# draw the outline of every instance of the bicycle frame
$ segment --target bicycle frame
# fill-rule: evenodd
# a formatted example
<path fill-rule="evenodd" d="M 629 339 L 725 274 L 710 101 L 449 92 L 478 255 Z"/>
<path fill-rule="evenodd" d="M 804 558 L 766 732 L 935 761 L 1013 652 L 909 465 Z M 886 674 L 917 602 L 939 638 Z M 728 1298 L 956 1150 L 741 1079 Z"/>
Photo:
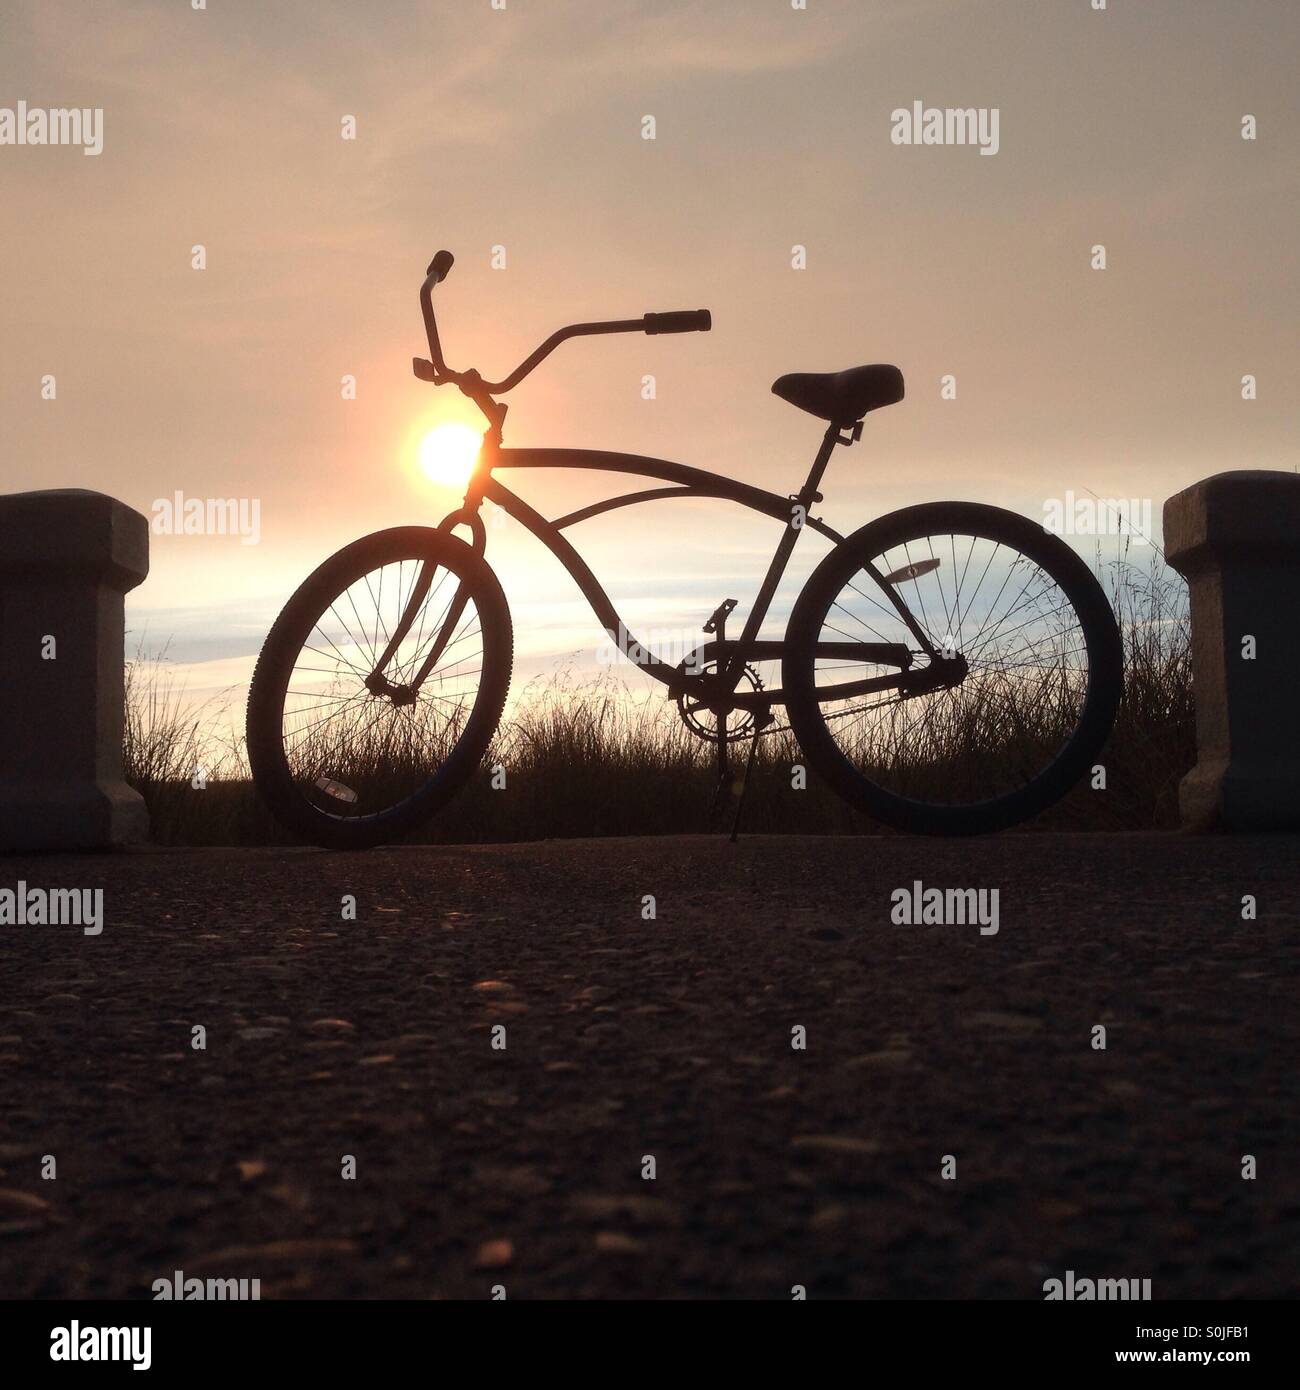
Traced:
<path fill-rule="evenodd" d="M 806 526 L 838 545 L 845 537 L 806 509 L 821 498 L 815 490 L 835 444 L 852 442 L 830 426 L 802 491 L 787 497 L 707 471 L 666 460 L 614 452 L 557 448 L 505 448 L 487 436 L 464 505 L 444 518 L 439 530 L 469 524 L 476 548 L 482 550 L 487 535 L 476 513 L 484 497 L 502 508 L 547 547 L 575 581 L 598 621 L 626 659 L 679 695 L 697 685 L 710 702 L 724 696 L 734 709 L 758 711 L 783 702 L 781 689 L 741 692 L 735 689 L 748 662 L 780 659 L 785 643 L 757 638 L 801 531 Z M 739 639 L 704 643 L 694 655 L 700 664 L 715 660 L 719 673 L 710 677 L 667 663 L 635 638 L 589 565 L 561 532 L 578 522 L 627 506 L 675 497 L 716 498 L 731 501 L 786 524 Z M 590 504 L 550 521 L 493 476 L 497 468 L 568 468 L 626 474 L 669 482 L 672 486 L 639 490 Z M 827 701 L 904 687 L 913 654 L 901 643 L 819 642 L 818 655 L 898 666 L 901 674 L 824 687 Z M 885 578 L 870 565 L 866 566 L 932 661 L 937 657 L 927 637 Z M 422 586 L 412 596 L 411 617 L 423 598 Z M 393 651 L 400 642 L 405 618 L 394 637 Z M 424 663 L 431 669 L 441 645 Z M 445 625 L 450 632 L 460 610 Z"/>
<path fill-rule="evenodd" d="M 786 497 L 697 468 L 639 455 L 576 449 L 503 447 L 502 430 L 508 407 L 493 398 L 513 388 L 561 343 L 570 337 L 609 333 L 694 331 L 712 326 L 707 310 L 647 315 L 643 318 L 572 325 L 553 334 L 501 382 L 486 382 L 477 371 L 453 372 L 443 358 L 430 295 L 449 271 L 454 258 L 443 250 L 430 265 L 420 296 L 431 359 L 412 363 L 417 378 L 437 384 L 454 384 L 480 407 L 489 424 L 463 504 L 440 522 L 440 531 L 467 525 L 480 554 L 485 549 L 486 532 L 478 512 L 486 497 L 527 528 L 559 560 L 577 584 L 596 617 L 625 658 L 680 696 L 692 690 L 704 705 L 753 711 L 762 717 L 783 700 L 782 690 L 737 691 L 748 661 L 780 659 L 784 641 L 760 641 L 758 635 L 802 529 L 808 527 L 839 545 L 845 538 L 809 511 L 822 498 L 817 489 L 836 444 L 851 445 L 860 438 L 861 421 L 845 436 L 836 424 L 829 425 L 801 491 Z M 593 572 L 562 532 L 574 524 L 621 507 L 672 497 L 711 497 L 730 501 L 784 523 L 784 530 L 738 640 L 727 640 L 720 624 L 718 638 L 692 653 L 700 665 L 715 664 L 715 673 L 696 672 L 663 661 L 634 638 Z M 673 484 L 620 495 L 548 520 L 493 476 L 497 468 L 552 468 L 556 467 L 628 474 Z M 899 667 L 900 673 L 818 688 L 818 699 L 835 700 L 891 690 L 915 694 L 936 681 L 933 675 L 909 672 L 914 658 L 905 644 L 819 641 L 817 655 Z M 386 649 L 365 683 L 374 692 L 408 704 L 432 669 L 462 614 L 465 600 L 457 597 L 429 654 L 408 686 L 393 686 L 383 674 L 425 598 L 432 574 L 421 574 Z M 930 660 L 931 673 L 943 668 L 941 659 L 889 580 L 869 562 L 865 567 Z"/>

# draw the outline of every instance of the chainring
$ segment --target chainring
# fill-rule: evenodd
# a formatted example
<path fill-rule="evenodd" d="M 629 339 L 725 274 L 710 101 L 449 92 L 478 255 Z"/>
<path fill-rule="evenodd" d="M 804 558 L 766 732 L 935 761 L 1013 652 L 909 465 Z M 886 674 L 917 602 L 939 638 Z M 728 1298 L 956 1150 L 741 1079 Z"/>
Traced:
<path fill-rule="evenodd" d="M 689 705 L 696 703 L 697 698 L 691 690 L 683 689 L 678 695 L 676 701 L 681 718 L 693 735 L 707 742 L 719 743 L 718 715 L 706 705 L 690 710 Z M 728 721 L 727 742 L 753 737 L 756 720 L 754 711 L 744 709 L 735 725 Z M 747 684 L 750 691 L 759 692 L 765 687 L 756 669 L 746 663 L 737 688 L 742 690 Z M 689 664 L 691 675 L 706 675 L 717 672 L 717 663 L 714 659 L 697 666 L 691 657 L 687 657 L 677 667 L 685 675 Z M 733 706 L 728 712 L 729 716 L 737 712 Z"/>

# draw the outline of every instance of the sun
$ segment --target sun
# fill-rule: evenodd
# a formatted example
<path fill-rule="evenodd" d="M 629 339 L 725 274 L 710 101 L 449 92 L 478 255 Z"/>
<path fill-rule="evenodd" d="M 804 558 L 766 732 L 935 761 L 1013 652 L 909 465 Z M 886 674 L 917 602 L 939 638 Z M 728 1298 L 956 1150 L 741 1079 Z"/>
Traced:
<path fill-rule="evenodd" d="M 481 432 L 464 423 L 448 422 L 437 426 L 424 435 L 419 446 L 419 460 L 421 469 L 432 482 L 461 487 L 467 483 L 474 467 L 481 446 Z"/>

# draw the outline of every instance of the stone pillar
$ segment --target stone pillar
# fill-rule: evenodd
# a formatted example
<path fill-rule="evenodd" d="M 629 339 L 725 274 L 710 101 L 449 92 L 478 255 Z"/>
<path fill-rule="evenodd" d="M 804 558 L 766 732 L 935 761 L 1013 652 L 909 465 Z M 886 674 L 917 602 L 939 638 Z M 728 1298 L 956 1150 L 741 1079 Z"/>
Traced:
<path fill-rule="evenodd" d="M 1179 787 L 1183 825 L 1191 829 L 1300 830 L 1300 475 L 1276 471 L 1239 471 L 1216 474 L 1177 494 L 1164 504 L 1165 557 L 1189 580 L 1198 762 Z M 1254 638 L 1254 658 L 1247 654 L 1247 638 Z"/>
<path fill-rule="evenodd" d="M 124 704 L 124 594 L 147 575 L 149 530 L 146 518 L 112 498 L 89 490 L 65 489 L 0 496 L 0 809 L 0 851 L 103 848 L 148 837 L 148 817 L 143 800 L 122 779 Z"/>

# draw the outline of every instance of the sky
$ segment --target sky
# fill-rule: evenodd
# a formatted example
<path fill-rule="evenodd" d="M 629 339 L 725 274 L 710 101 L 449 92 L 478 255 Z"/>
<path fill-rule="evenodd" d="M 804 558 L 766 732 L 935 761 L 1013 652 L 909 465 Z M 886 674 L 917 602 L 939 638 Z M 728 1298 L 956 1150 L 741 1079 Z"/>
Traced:
<path fill-rule="evenodd" d="M 945 497 L 991 502 L 1037 517 L 1067 493 L 1151 501 L 1156 533 L 1165 497 L 1225 468 L 1296 468 L 1298 5 L 1283 0 L 918 0 L 496 0 L 371 4 L 308 2 L 7 0 L 0 12 L 0 106 L 103 108 L 102 149 L 0 145 L 0 482 L 3 490 L 94 487 L 150 516 L 158 498 L 234 498 L 258 505 L 260 537 L 154 536 L 149 580 L 127 597 L 128 641 L 168 651 L 196 692 L 239 688 L 278 609 L 314 565 L 355 536 L 393 524 L 435 524 L 460 496 L 420 472 L 418 443 L 437 423 L 476 418 L 460 395 L 416 381 L 409 360 L 425 352 L 417 295 L 427 261 L 444 246 L 458 259 L 436 302 L 448 362 L 498 379 L 563 323 L 709 307 L 711 334 L 595 338 L 566 344 L 511 396 L 506 444 L 617 449 L 681 461 L 789 494 L 800 486 L 823 427 L 769 392 L 777 375 L 892 361 L 907 378 L 906 400 L 868 416 L 862 443 L 833 457 L 821 515 L 843 533 L 896 507 Z M 777 525 L 722 503 L 673 501 L 604 516 L 570 532 L 637 634 L 697 628 L 726 596 L 749 602 L 779 536 Z M 488 554 L 513 604 L 519 682 L 558 663 L 590 663 L 603 635 L 560 566 L 511 521 L 490 533 Z M 999 148 L 894 143 L 892 112 L 913 106 L 997 109 Z M 617 477 L 516 474 L 521 494 L 552 516 L 621 487 Z M 777 630 L 824 544 L 810 535 L 799 548 L 770 623 Z"/>

